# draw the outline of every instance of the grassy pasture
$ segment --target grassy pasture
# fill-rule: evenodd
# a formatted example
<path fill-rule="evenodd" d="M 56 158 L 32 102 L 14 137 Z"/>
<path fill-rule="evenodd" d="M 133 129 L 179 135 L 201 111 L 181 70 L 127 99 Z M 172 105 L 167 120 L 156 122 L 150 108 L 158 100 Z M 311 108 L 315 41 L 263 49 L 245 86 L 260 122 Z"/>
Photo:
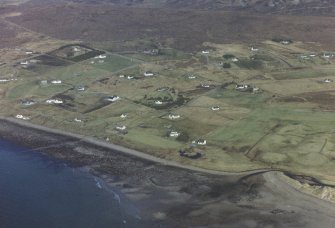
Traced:
<path fill-rule="evenodd" d="M 135 64 L 136 64 L 135 60 L 132 61 L 131 59 L 121 56 L 117 55 L 107 55 L 107 57 L 108 58 L 99 60 L 95 59 L 92 59 L 85 61 L 86 64 L 91 62 L 94 61 L 94 64 L 91 64 L 95 67 L 99 69 L 105 70 L 111 72 L 119 71 L 120 70 L 131 66 Z"/>
<path fill-rule="evenodd" d="M 333 69 L 315 69 L 305 68 L 307 69 L 289 70 L 281 72 L 277 72 L 272 74 L 273 77 L 278 80 L 297 79 L 312 78 L 316 78 L 332 76 L 335 74 L 335 70 Z"/>
<path fill-rule="evenodd" d="M 258 168 L 271 167 L 304 173 L 310 173 L 330 175 L 335 153 L 335 139 L 331 124 L 334 118 L 331 111 L 326 112 L 317 107 L 319 97 L 325 96 L 333 90 L 333 83 L 321 83 L 325 77 L 333 79 L 335 71 L 332 63 L 325 65 L 322 59 L 318 57 L 301 62 L 294 53 L 312 52 L 294 44 L 286 46 L 265 43 L 260 45 L 259 54 L 251 53 L 249 45 L 240 44 L 224 45 L 208 44 L 205 48 L 211 49 L 208 60 L 200 53 L 192 54 L 166 49 L 164 55 L 152 56 L 141 53 L 129 53 L 122 56 L 109 53 L 101 64 L 98 59 L 91 59 L 58 68 L 50 66 L 47 72 L 21 74 L 21 80 L 14 83 L 0 85 L 6 97 L 3 102 L 18 101 L 24 98 L 33 97 L 41 101 L 56 95 L 68 98 L 64 105 L 52 105 L 40 104 L 22 109 L 22 105 L 15 105 L 6 111 L 10 116 L 20 112 L 31 117 L 32 122 L 96 137 L 102 140 L 108 138 L 112 142 L 147 152 L 156 156 L 206 168 L 230 171 L 239 171 Z M 205 155 L 197 161 L 178 156 L 180 149 L 189 147 L 192 141 L 201 138 L 207 139 L 207 146 L 196 146 Z M 218 63 L 226 53 L 239 57 L 240 63 L 233 63 L 230 69 L 221 69 Z M 167 106 L 159 109 L 150 104 L 157 99 L 176 103 L 180 94 L 187 100 L 182 104 Z M 243 92 L 235 90 L 235 84 L 247 84 L 261 88 L 261 93 Z M 40 86 L 40 80 L 63 80 L 63 85 Z M 104 97 L 117 94 L 121 99 L 114 103 L 105 103 Z M 319 93 L 325 91 L 329 91 L 324 95 L 314 94 L 313 103 L 308 101 L 311 95 L 307 92 Z M 178 131 L 182 136 L 177 138 L 168 136 L 169 131 Z M 79 85 L 87 86 L 85 91 L 77 91 L 72 88 Z M 170 113 L 179 114 L 181 118 L 173 120 L 168 118 Z M 144 71 L 151 71 L 156 74 L 152 77 L 143 77 Z M 123 132 L 117 131 L 115 127 L 124 125 L 128 128 Z M 153 48 L 148 40 L 142 49 Z M 212 106 L 219 106 L 221 110 L 213 111 Z M 74 118 L 82 119 L 83 123 L 75 122 Z M 260 67 L 254 66 L 254 61 L 259 61 Z M 130 48 L 138 47 L 136 41 Z M 128 75 L 133 75 L 134 79 L 127 79 Z M 121 118 L 121 114 L 127 114 L 127 118 Z M 127 76 L 119 77 L 120 73 Z M 190 79 L 190 74 L 196 77 Z M 310 170 L 304 170 L 307 165 Z M 203 86 L 210 85 L 209 89 Z"/>

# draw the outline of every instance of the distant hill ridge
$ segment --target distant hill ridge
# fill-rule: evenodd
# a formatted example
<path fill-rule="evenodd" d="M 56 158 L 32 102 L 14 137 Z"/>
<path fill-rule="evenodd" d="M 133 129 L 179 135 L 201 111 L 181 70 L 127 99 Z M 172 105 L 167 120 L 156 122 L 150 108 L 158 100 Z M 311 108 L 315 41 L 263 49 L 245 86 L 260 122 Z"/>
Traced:
<path fill-rule="evenodd" d="M 335 0 L 66 0 L 71 2 L 99 4 L 100 3 L 109 3 L 117 5 L 143 7 L 155 7 L 178 8 L 193 9 L 216 10 L 243 10 L 257 12 L 283 14 L 313 15 L 324 15 L 335 16 Z"/>

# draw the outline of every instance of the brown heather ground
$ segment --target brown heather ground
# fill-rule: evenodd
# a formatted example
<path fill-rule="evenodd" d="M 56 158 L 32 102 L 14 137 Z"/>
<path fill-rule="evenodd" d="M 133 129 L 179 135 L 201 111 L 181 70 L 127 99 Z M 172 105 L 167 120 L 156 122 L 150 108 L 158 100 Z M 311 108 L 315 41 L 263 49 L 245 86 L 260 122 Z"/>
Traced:
<path fill-rule="evenodd" d="M 86 41 L 111 41 L 130 40 L 136 38 L 152 38 L 163 43 L 168 42 L 178 49 L 192 51 L 199 49 L 203 42 L 224 43 L 230 43 L 243 42 L 254 43 L 280 35 L 307 42 L 316 41 L 324 45 L 324 49 L 330 49 L 335 47 L 335 42 L 333 38 L 335 34 L 335 18 L 331 17 L 296 16 L 286 16 L 254 14 L 242 12 L 208 11 L 184 10 L 133 8 L 128 7 L 121 8 L 109 5 L 57 4 L 51 5 L 27 3 L 10 10 L 22 12 L 21 16 L 7 18 L 11 21 L 37 32 L 61 39 L 80 39 Z M 2 34 L 11 34 L 5 30 Z M 2 38 L 1 43 L 6 39 Z"/>

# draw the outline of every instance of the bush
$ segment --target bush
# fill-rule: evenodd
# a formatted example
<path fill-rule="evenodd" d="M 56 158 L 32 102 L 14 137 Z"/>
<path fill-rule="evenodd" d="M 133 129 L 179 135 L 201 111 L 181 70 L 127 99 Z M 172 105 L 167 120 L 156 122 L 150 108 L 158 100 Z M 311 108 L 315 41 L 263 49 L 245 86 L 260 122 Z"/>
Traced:
<path fill-rule="evenodd" d="M 273 37 L 272 40 L 273 42 L 277 42 L 278 43 L 286 41 L 290 43 L 293 43 L 293 40 L 289 38 L 281 37 Z"/>
<path fill-rule="evenodd" d="M 236 63 L 239 67 L 249 69 L 261 69 L 263 66 L 263 62 L 259 60 L 251 60 L 243 59 Z"/>
<path fill-rule="evenodd" d="M 223 58 L 227 60 L 234 58 L 236 57 L 232 54 L 226 54 L 222 56 L 224 57 Z"/>
<path fill-rule="evenodd" d="M 222 67 L 225 68 L 231 68 L 231 64 L 229 63 L 224 63 Z"/>
<path fill-rule="evenodd" d="M 178 141 L 183 142 L 188 142 L 189 140 L 189 135 L 185 132 L 183 133 L 181 133 L 177 138 Z"/>

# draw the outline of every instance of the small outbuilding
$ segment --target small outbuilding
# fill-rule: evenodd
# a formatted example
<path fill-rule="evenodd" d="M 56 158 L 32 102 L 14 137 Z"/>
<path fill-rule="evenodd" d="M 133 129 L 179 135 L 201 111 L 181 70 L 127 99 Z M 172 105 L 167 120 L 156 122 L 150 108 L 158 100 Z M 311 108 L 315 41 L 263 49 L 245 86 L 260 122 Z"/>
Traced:
<path fill-rule="evenodd" d="M 106 96 L 105 100 L 110 102 L 114 102 L 120 99 L 120 97 L 115 95 L 107 97 Z"/>
<path fill-rule="evenodd" d="M 154 73 L 150 72 L 151 71 L 147 71 L 145 72 L 144 73 L 145 78 L 146 77 L 150 77 L 154 76 Z"/>

